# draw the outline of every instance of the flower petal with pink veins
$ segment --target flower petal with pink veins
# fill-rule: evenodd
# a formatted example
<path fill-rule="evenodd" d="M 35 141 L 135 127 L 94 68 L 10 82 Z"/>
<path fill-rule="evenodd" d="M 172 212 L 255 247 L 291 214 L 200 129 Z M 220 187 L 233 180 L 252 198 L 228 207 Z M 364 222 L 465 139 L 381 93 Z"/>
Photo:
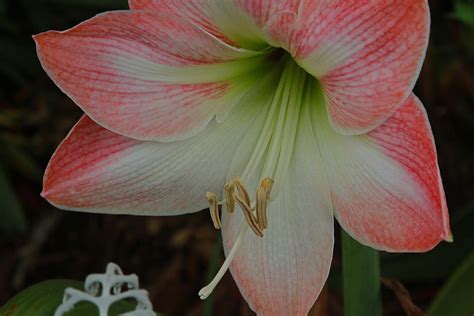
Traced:
<path fill-rule="evenodd" d="M 195 24 L 223 41 L 232 45 L 244 47 L 253 49 L 257 49 L 268 46 L 265 42 L 262 31 L 257 26 L 253 20 L 236 1 L 222 0 L 208 0 L 204 1 L 200 0 L 129 0 L 129 5 L 131 9 L 137 9 L 141 10 L 146 9 L 162 13 L 167 13 L 181 17 Z"/>
<path fill-rule="evenodd" d="M 171 14 L 175 16 L 178 16 L 201 27 L 208 32 L 228 43 L 235 44 L 232 40 L 222 33 L 222 31 L 216 23 L 212 20 L 211 13 L 212 12 L 209 7 L 209 1 L 195 0 L 185 0 L 181 1 L 177 0 L 129 0 L 129 7 L 133 10 L 142 10 L 146 9 L 150 10 L 154 10 L 159 13 L 165 14 Z"/>
<path fill-rule="evenodd" d="M 419 74 L 428 44 L 430 18 L 427 0 L 362 1 L 358 0 L 325 0 L 323 1 L 304 1 L 291 42 L 287 43 L 288 49 L 303 68 L 320 80 L 325 91 L 330 123 L 335 130 L 343 134 L 363 134 L 380 125 L 390 117 L 409 95 Z"/>
<path fill-rule="evenodd" d="M 278 46 L 289 41 L 292 33 L 294 22 L 300 8 L 301 0 L 273 0 L 267 1 L 255 0 L 134 0 L 129 0 L 130 9 L 150 9 L 159 12 L 169 12 L 193 22 L 222 40 L 235 45 L 252 48 L 261 48 L 270 45 Z"/>
<path fill-rule="evenodd" d="M 324 110 L 312 114 L 314 127 L 327 173 L 336 217 L 343 228 L 361 243 L 377 249 L 398 252 L 417 252 L 430 250 L 442 240 L 450 240 L 449 219 L 445 196 L 439 171 L 435 146 L 427 115 L 421 102 L 412 94 L 408 99 L 394 114 L 390 119 L 367 135 L 353 136 L 344 136 L 334 132 L 329 126 L 325 118 Z"/>
<path fill-rule="evenodd" d="M 318 296 L 327 278 L 331 264 L 334 240 L 332 207 L 326 178 L 323 171 L 317 146 L 314 139 L 307 107 L 301 115 L 301 127 L 298 131 L 294 153 L 286 178 L 274 180 L 284 182 L 283 189 L 268 205 L 268 227 L 261 238 L 248 231 L 231 265 L 231 272 L 242 294 L 253 310 L 259 315 L 306 315 Z M 222 231 L 225 251 L 228 254 L 238 235 L 242 225 L 247 225 L 240 211 L 236 210 L 232 215 L 223 214 L 223 227 Z"/>
<path fill-rule="evenodd" d="M 87 212 L 142 215 L 175 215 L 202 210 L 207 207 L 206 191 L 221 192 L 228 171 L 244 135 L 263 124 L 266 108 L 244 98 L 243 105 L 237 107 L 230 117 L 222 123 L 212 122 L 201 134 L 185 140 L 168 143 L 135 140 L 112 132 L 98 125 L 86 116 L 79 121 L 54 154 L 45 173 L 42 195 L 51 203 L 59 208 Z"/>
<path fill-rule="evenodd" d="M 135 139 L 169 141 L 183 139 L 198 134 L 224 106 L 235 103 L 258 78 L 252 73 L 256 71 L 261 73 L 266 64 L 258 53 L 230 46 L 193 24 L 176 17 L 148 11 L 117 11 L 99 15 L 67 31 L 61 32 L 51 31 L 35 36 L 38 54 L 44 69 L 58 86 L 80 106 L 94 121 L 110 130 Z"/>

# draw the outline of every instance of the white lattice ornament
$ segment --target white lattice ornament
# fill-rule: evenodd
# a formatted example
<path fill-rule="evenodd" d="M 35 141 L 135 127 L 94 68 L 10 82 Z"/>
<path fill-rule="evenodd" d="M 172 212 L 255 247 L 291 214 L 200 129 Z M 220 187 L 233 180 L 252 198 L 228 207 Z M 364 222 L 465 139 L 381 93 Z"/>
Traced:
<path fill-rule="evenodd" d="M 62 304 L 57 309 L 54 316 L 61 316 L 65 313 L 73 309 L 76 304 L 80 302 L 89 302 L 97 306 L 100 316 L 107 316 L 109 309 L 114 303 L 127 299 L 133 299 L 137 301 L 137 305 L 134 311 L 129 312 L 121 315 L 128 316 L 155 316 L 152 305 L 148 297 L 147 291 L 139 288 L 139 284 L 138 277 L 134 274 L 128 275 L 124 275 L 120 267 L 113 263 L 109 263 L 106 268 L 106 274 L 92 274 L 88 276 L 85 281 L 85 292 L 72 288 L 66 288 L 64 295 Z"/>

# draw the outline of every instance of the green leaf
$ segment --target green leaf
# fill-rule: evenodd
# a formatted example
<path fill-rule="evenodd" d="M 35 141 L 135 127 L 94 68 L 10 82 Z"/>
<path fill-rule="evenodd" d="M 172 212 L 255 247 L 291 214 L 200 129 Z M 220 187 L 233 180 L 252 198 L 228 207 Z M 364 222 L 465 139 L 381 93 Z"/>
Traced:
<path fill-rule="evenodd" d="M 7 233 L 11 233 L 20 231 L 24 231 L 26 227 L 26 221 L 20 204 L 17 197 L 3 168 L 1 164 L 0 166 L 0 232 Z"/>
<path fill-rule="evenodd" d="M 83 291 L 83 283 L 78 281 L 57 279 L 45 281 L 32 286 L 21 292 L 14 297 L 2 307 L 0 309 L 0 315 L 17 316 L 51 316 L 60 304 L 61 304 L 64 292 L 67 287 L 72 287 Z M 89 303 L 78 303 L 73 310 L 65 314 L 65 316 L 95 316 L 99 314 L 96 307 Z M 114 304 L 111 308 L 110 315 L 117 315 L 134 310 L 134 305 L 124 301 Z"/>
<path fill-rule="evenodd" d="M 382 315 L 381 295 L 381 285 L 379 261 L 379 255 L 377 251 L 369 247 L 364 246 L 360 244 L 347 234 L 347 233 L 341 229 L 343 277 L 344 315 L 347 316 L 365 316 L 367 315 L 376 316 Z"/>
<path fill-rule="evenodd" d="M 431 316 L 466 315 L 466 316 L 473 315 L 474 311 L 474 253 L 472 250 L 470 255 L 453 274 L 437 295 L 428 311 L 428 315 Z"/>
<path fill-rule="evenodd" d="M 452 17 L 459 21 L 464 23 L 472 27 L 474 27 L 474 3 L 464 2 L 460 2 L 458 1 L 455 6 L 455 10 L 453 14 L 452 13 Z"/>

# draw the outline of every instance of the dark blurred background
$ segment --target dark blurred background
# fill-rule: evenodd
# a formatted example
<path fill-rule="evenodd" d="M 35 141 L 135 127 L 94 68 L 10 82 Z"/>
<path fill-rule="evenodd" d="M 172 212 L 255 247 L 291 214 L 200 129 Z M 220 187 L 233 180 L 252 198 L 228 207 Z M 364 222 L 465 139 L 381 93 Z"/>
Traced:
<path fill-rule="evenodd" d="M 217 289 L 213 300 L 204 303 L 198 299 L 198 290 L 207 283 L 208 275 L 223 258 L 218 233 L 213 230 L 207 212 L 171 218 L 153 218 L 83 214 L 56 210 L 40 197 L 42 173 L 55 148 L 82 113 L 49 79 L 40 67 L 31 35 L 51 29 L 64 30 L 102 11 L 128 8 L 125 0 L 0 0 L 0 263 L 0 306 L 20 290 L 45 279 L 62 278 L 83 280 L 87 274 L 104 271 L 106 263 L 112 261 L 118 263 L 126 273 L 139 274 L 142 287 L 148 289 L 155 309 L 168 315 L 200 315 L 213 309 L 215 315 L 252 315 L 228 273 Z M 432 252 L 425 254 L 381 254 L 382 272 L 385 282 L 383 293 L 384 315 L 403 315 L 412 308 L 411 315 L 422 315 L 417 308 L 426 311 L 435 299 L 456 304 L 456 290 L 463 289 L 474 302 L 472 256 L 474 243 L 474 1 L 450 0 L 432 0 L 430 4 L 432 12 L 431 42 L 421 76 L 415 90 L 427 109 L 437 144 L 440 166 L 450 210 L 454 239 L 452 244 L 443 243 Z M 340 246 L 337 242 L 330 279 L 311 315 L 342 315 Z M 409 292 L 411 300 L 406 294 L 401 285 Z"/>

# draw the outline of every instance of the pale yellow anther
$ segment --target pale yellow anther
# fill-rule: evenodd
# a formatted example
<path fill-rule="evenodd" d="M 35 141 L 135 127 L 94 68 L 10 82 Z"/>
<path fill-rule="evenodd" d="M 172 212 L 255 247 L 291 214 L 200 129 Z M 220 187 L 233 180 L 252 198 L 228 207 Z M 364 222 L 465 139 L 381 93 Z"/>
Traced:
<path fill-rule="evenodd" d="M 257 221 L 261 229 L 266 229 L 268 224 L 267 221 L 267 197 L 266 190 L 262 187 L 258 187 L 256 193 L 256 211 Z"/>
<path fill-rule="evenodd" d="M 274 180 L 268 177 L 262 180 L 260 184 L 260 187 L 264 188 L 266 191 L 266 197 L 268 201 L 270 198 L 271 191 L 274 183 Z"/>
<path fill-rule="evenodd" d="M 268 201 L 270 197 L 271 191 L 274 181 L 270 178 L 266 178 L 261 181 L 260 185 L 256 191 L 256 211 L 257 221 L 262 231 L 268 227 L 267 213 Z"/>
<path fill-rule="evenodd" d="M 210 192 L 206 192 L 206 197 L 209 203 L 209 208 L 211 217 L 213 224 L 216 229 L 220 229 L 221 227 L 221 223 L 219 211 L 219 205 L 217 197 L 214 193 Z"/>
<path fill-rule="evenodd" d="M 234 195 L 235 189 L 235 185 L 232 180 L 230 183 L 225 184 L 224 189 L 224 193 L 226 201 L 226 208 L 228 213 L 233 213 L 235 209 L 235 200 Z"/>

